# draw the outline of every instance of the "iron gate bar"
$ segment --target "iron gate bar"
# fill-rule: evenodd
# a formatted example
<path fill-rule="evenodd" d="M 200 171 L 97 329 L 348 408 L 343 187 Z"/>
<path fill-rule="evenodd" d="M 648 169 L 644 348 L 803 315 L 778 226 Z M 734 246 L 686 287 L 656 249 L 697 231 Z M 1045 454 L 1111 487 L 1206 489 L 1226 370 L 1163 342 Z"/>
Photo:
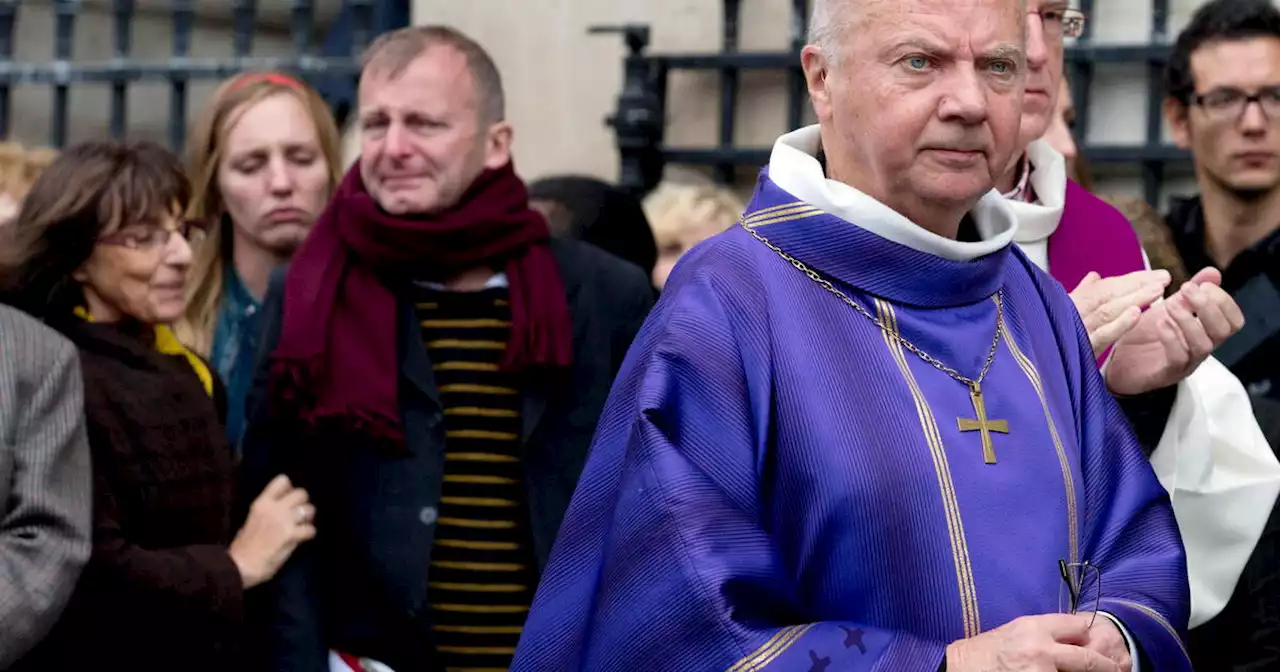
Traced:
<path fill-rule="evenodd" d="M 12 87 L 16 85 L 45 84 L 53 86 L 53 104 L 49 142 L 54 147 L 66 146 L 69 123 L 69 91 L 72 83 L 110 84 L 109 130 L 113 138 L 126 135 L 128 86 L 138 81 L 167 81 L 170 85 L 169 145 L 176 151 L 182 150 L 186 133 L 186 113 L 189 81 L 220 80 L 245 71 L 269 69 L 287 71 L 307 79 L 316 76 L 357 78 L 360 68 L 356 56 L 370 40 L 374 5 L 398 0 L 343 0 L 351 20 L 351 53 L 340 56 L 315 56 L 310 43 L 314 27 L 314 0 L 293 0 L 290 15 L 290 32 L 294 55 L 282 57 L 251 57 L 258 0 L 233 0 L 232 7 L 233 58 L 191 58 L 190 53 L 195 26 L 195 0 L 170 0 L 170 11 L 173 29 L 172 53 L 168 61 L 142 62 L 131 59 L 133 23 L 137 0 L 113 0 L 110 12 L 113 18 L 113 56 L 105 61 L 80 63 L 72 62 L 77 17 L 84 6 L 83 0 L 53 0 L 54 26 L 53 60 L 41 62 L 14 62 L 14 30 L 20 15 L 21 0 L 0 0 L 0 134 L 7 136 L 12 122 Z"/>
<path fill-rule="evenodd" d="M 253 29 L 253 22 L 257 7 L 257 0 L 233 0 L 233 52 L 236 57 L 248 56 L 252 51 Z"/>
<path fill-rule="evenodd" d="M 114 0 L 114 57 L 116 62 L 123 63 L 128 60 L 132 47 L 132 18 L 135 8 L 134 0 Z M 123 80 L 112 81 L 112 90 L 109 123 L 109 130 L 112 138 L 121 138 L 125 135 L 127 107 L 127 83 Z M 8 126 L 6 122 L 0 129 L 8 130 Z"/>
<path fill-rule="evenodd" d="M 787 118 L 788 128 L 799 128 L 803 122 L 803 110 L 808 99 L 807 92 L 807 83 L 797 58 L 788 71 L 789 88 L 787 106 Z M 792 13 L 791 53 L 798 55 L 807 42 L 809 15 L 809 0 L 793 0 Z"/>
<path fill-rule="evenodd" d="M 169 126 L 169 146 L 175 151 L 179 152 L 183 149 L 186 135 L 186 113 L 189 75 L 186 71 L 178 70 L 173 73 L 170 79 L 171 86 Z M 173 5 L 172 13 L 173 29 L 173 59 L 181 63 L 190 57 L 190 38 L 194 28 L 194 11 L 193 0 L 171 0 Z"/>
<path fill-rule="evenodd" d="M 54 55 L 56 62 L 64 64 L 71 59 L 76 15 L 80 5 L 79 0 L 55 0 L 54 6 L 55 18 L 55 42 Z M 69 88 L 65 82 L 57 82 L 54 88 L 51 141 L 54 146 L 61 147 L 66 144 L 67 120 L 69 101 Z"/>
<path fill-rule="evenodd" d="M 294 52 L 298 54 L 306 54 L 311 53 L 311 40 L 314 29 L 314 6 L 312 0 L 295 0 L 292 5 L 291 14 L 291 30 Z"/>
<path fill-rule="evenodd" d="M 733 147 L 736 105 L 740 86 L 739 69 L 725 67 L 720 70 L 720 99 L 719 146 L 723 148 Z M 722 7 L 722 53 L 734 53 L 738 50 L 739 38 L 739 19 L 741 8 L 741 0 L 724 0 Z M 731 162 L 722 162 L 715 165 L 717 181 L 723 184 L 732 183 L 736 166 Z"/>
<path fill-rule="evenodd" d="M 1148 60 L 1147 68 L 1146 133 L 1145 142 L 1148 147 L 1161 145 L 1162 141 L 1163 119 L 1162 109 L 1163 63 Z M 1164 163 L 1145 159 L 1142 163 L 1144 197 L 1148 203 L 1154 205 L 1158 204 L 1164 181 Z M 1169 0 L 1153 0 L 1152 9 L 1152 28 L 1150 38 L 1151 44 L 1163 44 L 1167 42 L 1169 10 Z"/>

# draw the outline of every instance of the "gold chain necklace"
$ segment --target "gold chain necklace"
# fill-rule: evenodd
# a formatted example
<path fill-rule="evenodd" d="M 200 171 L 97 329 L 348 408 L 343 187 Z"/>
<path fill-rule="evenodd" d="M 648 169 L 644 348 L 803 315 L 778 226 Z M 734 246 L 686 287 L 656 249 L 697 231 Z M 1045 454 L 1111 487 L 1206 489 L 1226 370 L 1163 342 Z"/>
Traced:
<path fill-rule="evenodd" d="M 995 334 L 985 362 L 977 378 L 968 378 L 922 350 L 886 324 L 815 271 L 774 244 L 745 223 L 740 223 L 747 232 L 817 284 L 868 319 L 902 346 L 933 367 L 969 388 L 976 419 L 956 418 L 961 432 L 979 431 L 982 439 L 984 461 L 988 464 L 996 464 L 996 459 L 990 432 L 1009 434 L 1008 421 L 987 419 L 981 385 L 994 361 L 1004 327 L 1002 290 L 998 290 L 993 298 L 997 308 L 997 320 Z"/>

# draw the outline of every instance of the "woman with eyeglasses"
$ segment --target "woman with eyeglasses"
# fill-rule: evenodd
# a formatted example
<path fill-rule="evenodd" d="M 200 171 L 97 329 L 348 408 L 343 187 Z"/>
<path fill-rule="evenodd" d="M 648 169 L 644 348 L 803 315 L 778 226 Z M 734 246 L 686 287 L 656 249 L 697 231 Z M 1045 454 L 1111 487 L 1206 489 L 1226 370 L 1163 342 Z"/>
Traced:
<path fill-rule="evenodd" d="M 92 556 L 63 617 L 49 638 L 14 670 L 88 670 L 118 666 L 134 670 L 239 670 L 238 653 L 245 591 L 270 579 L 298 544 L 314 536 L 313 509 L 306 493 L 279 476 L 258 496 L 242 529 L 232 529 L 233 465 L 222 422 L 222 385 L 205 361 L 182 346 L 167 325 L 182 317 L 192 239 L 203 233 L 182 219 L 191 191 L 178 159 L 157 145 L 90 142 L 67 149 L 34 183 L 0 250 L 0 281 L 6 301 L 53 326 L 77 345 L 82 363 L 86 417 L 93 464 L 94 516 Z"/>

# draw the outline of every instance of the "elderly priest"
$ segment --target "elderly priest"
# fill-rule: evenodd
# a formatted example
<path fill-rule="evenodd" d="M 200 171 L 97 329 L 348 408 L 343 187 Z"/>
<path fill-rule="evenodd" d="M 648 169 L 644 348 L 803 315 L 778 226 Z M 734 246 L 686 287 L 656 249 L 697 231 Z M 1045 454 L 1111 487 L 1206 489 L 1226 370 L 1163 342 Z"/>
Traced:
<path fill-rule="evenodd" d="M 785 671 L 912 670 L 1177 671 L 1190 669 L 1181 642 L 1189 614 L 1185 559 L 1169 502 L 1100 374 L 1077 312 L 1063 288 L 1015 249 L 1012 212 L 992 186 L 1017 146 L 1025 64 L 1025 0 L 818 0 L 803 64 L 819 125 L 780 138 L 741 225 L 697 248 L 679 265 L 624 363 L 526 626 L 512 669 L 524 672 L 558 670 Z"/>

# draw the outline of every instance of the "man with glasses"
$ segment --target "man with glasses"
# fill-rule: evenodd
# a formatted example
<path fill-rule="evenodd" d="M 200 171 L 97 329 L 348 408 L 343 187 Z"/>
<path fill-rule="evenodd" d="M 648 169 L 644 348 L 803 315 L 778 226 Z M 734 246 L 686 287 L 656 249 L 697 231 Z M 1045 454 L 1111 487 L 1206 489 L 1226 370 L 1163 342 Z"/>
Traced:
<path fill-rule="evenodd" d="M 1178 251 L 1188 268 L 1210 266 L 1221 272 L 1221 287 L 1236 299 L 1246 320 L 1244 328 L 1215 351 L 1215 357 L 1231 369 L 1248 388 L 1260 415 L 1280 400 L 1280 279 L 1277 252 L 1280 248 L 1280 102 L 1280 13 L 1269 0 L 1216 0 L 1201 7 L 1177 39 L 1166 69 L 1165 117 L 1175 142 L 1193 155 L 1200 195 L 1175 201 L 1167 218 Z M 1219 616 L 1192 632 L 1189 643 L 1199 669 L 1276 669 L 1280 664 L 1280 597 L 1276 573 L 1280 544 L 1280 517 L 1273 514 L 1228 603 Z"/>
<path fill-rule="evenodd" d="M 1166 69 L 1165 115 L 1176 143 L 1193 154 L 1200 196 L 1176 202 L 1168 217 L 1179 251 L 1189 266 L 1212 266 L 1222 270 L 1224 288 L 1237 298 L 1249 319 L 1249 326 L 1217 352 L 1217 356 L 1235 372 L 1254 394 L 1280 400 L 1280 323 L 1273 318 L 1280 314 L 1280 295 L 1275 284 L 1280 278 L 1276 254 L 1280 245 L 1280 130 L 1276 125 L 1280 118 L 1280 13 L 1268 0 L 1217 0 L 1202 7 L 1179 37 Z"/>
<path fill-rule="evenodd" d="M 1063 40 L 1082 35 L 1086 17 L 1062 0 L 1030 0 L 1028 23 L 1028 81 L 1022 121 L 1022 139 L 1027 148 L 1009 168 L 1000 187 L 1020 222 L 1016 240 L 1026 254 L 1070 290 L 1087 328 L 1110 390 L 1115 393 L 1172 499 L 1187 550 L 1192 602 L 1190 625 L 1194 628 L 1210 621 L 1223 610 L 1256 546 L 1280 488 L 1280 468 L 1252 413 L 1243 385 L 1209 354 L 1238 330 L 1243 317 L 1231 297 L 1218 286 L 1219 272 L 1208 268 L 1150 310 L 1142 310 L 1163 295 L 1170 278 L 1164 271 L 1150 271 L 1136 233 L 1122 214 L 1067 179 L 1063 158 L 1044 138 L 1063 88 Z"/>

